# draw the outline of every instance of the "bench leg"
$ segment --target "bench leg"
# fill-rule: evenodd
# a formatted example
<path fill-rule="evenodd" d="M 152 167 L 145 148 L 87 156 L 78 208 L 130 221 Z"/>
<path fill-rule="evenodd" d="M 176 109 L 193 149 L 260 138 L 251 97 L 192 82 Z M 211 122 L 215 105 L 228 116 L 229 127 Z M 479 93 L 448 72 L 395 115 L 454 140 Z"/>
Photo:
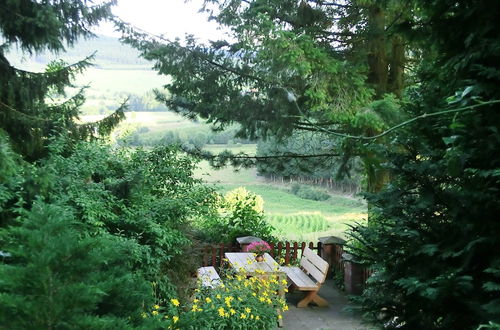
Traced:
<path fill-rule="evenodd" d="M 306 307 L 312 302 L 316 303 L 319 307 L 326 307 L 329 305 L 328 302 L 317 294 L 317 291 L 308 291 L 305 296 L 297 305 L 298 308 L 304 308 Z"/>

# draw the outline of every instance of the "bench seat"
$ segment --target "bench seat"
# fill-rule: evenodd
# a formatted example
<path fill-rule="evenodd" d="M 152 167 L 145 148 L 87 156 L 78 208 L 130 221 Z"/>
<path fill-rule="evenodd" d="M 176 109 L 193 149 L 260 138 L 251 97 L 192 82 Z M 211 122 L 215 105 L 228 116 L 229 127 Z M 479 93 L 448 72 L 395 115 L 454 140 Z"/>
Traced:
<path fill-rule="evenodd" d="M 306 247 L 303 251 L 300 263 L 300 267 L 281 267 L 281 270 L 287 274 L 287 278 L 295 288 L 306 293 L 305 297 L 296 306 L 300 308 L 307 307 L 312 301 L 321 307 L 327 307 L 328 303 L 325 299 L 321 298 L 318 294 L 319 289 L 325 280 L 328 269 L 328 263 L 310 249 Z"/>
<path fill-rule="evenodd" d="M 319 286 L 306 274 L 298 267 L 281 267 L 281 270 L 287 274 L 287 276 L 290 280 L 299 290 L 304 291 L 315 291 L 319 290 Z"/>

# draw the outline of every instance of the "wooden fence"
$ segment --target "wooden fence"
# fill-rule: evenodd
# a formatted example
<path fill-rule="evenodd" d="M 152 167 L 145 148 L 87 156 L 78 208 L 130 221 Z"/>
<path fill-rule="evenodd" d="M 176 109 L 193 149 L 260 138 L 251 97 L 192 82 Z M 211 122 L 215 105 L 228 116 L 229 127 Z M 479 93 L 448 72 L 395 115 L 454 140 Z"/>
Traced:
<path fill-rule="evenodd" d="M 323 246 L 321 242 L 314 243 L 312 242 L 280 242 L 276 244 L 270 244 L 271 248 L 270 255 L 281 264 L 288 265 L 298 263 L 306 246 L 324 258 L 323 250 Z M 222 265 L 225 252 L 238 252 L 242 250 L 238 245 L 226 244 L 220 243 L 222 244 L 206 245 L 201 247 L 201 262 L 202 266 L 213 266 L 217 269 Z M 343 270 L 343 264 L 341 260 L 342 250 L 340 250 L 331 258 L 327 261 L 338 270 Z"/>
<path fill-rule="evenodd" d="M 280 242 L 276 244 L 270 244 L 272 248 L 270 252 L 271 256 L 278 262 L 284 265 L 297 264 L 301 257 L 306 246 L 313 250 L 330 264 L 329 276 L 340 274 L 343 277 L 345 273 L 346 262 L 342 257 L 344 250 L 342 244 L 323 244 L 320 242 L 315 243 L 311 242 Z M 205 267 L 208 266 L 213 266 L 219 271 L 224 262 L 225 252 L 238 252 L 242 251 L 241 246 L 234 244 L 222 244 L 202 245 L 195 251 L 199 256 L 201 265 Z M 346 287 L 352 284 L 361 290 L 364 285 L 373 272 L 369 269 L 359 266 L 361 273 L 355 277 L 350 275 L 347 277 Z M 357 282 L 348 282 L 352 280 Z"/>

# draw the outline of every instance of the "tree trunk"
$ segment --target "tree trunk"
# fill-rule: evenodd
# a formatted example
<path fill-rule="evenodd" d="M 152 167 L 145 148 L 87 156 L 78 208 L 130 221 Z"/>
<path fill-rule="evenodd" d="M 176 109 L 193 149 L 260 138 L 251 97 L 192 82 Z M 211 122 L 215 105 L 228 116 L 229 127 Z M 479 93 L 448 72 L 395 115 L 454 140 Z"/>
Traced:
<path fill-rule="evenodd" d="M 381 7 L 374 5 L 368 9 L 368 55 L 367 60 L 369 68 L 368 83 L 372 85 L 375 90 L 376 95 L 375 96 L 376 99 L 381 98 L 387 90 L 388 73 L 385 24 L 385 14 Z"/>
<path fill-rule="evenodd" d="M 405 54 L 405 46 L 402 37 L 399 35 L 394 35 L 392 38 L 392 47 L 390 59 L 389 77 L 389 81 L 388 83 L 389 87 L 388 91 L 393 93 L 399 98 L 401 98 L 404 85 L 404 76 Z"/>

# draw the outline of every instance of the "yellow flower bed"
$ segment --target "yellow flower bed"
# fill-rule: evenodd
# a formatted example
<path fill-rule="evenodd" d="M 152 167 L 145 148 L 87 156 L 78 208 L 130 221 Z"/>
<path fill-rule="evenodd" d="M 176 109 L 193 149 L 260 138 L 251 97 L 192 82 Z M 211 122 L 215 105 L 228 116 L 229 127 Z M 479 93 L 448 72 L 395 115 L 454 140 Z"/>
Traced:
<path fill-rule="evenodd" d="M 202 287 L 200 282 L 195 292 L 193 300 L 182 302 L 174 298 L 163 304 L 153 306 L 150 311 L 144 314 L 145 317 L 152 318 L 167 328 L 178 329 L 190 328 L 209 329 L 274 329 L 280 316 L 277 310 L 287 311 L 288 307 L 284 299 L 278 296 L 278 290 L 285 290 L 286 281 L 280 281 L 277 275 L 269 275 L 249 278 L 236 274 L 230 275 L 223 278 L 224 285 L 214 288 Z"/>

